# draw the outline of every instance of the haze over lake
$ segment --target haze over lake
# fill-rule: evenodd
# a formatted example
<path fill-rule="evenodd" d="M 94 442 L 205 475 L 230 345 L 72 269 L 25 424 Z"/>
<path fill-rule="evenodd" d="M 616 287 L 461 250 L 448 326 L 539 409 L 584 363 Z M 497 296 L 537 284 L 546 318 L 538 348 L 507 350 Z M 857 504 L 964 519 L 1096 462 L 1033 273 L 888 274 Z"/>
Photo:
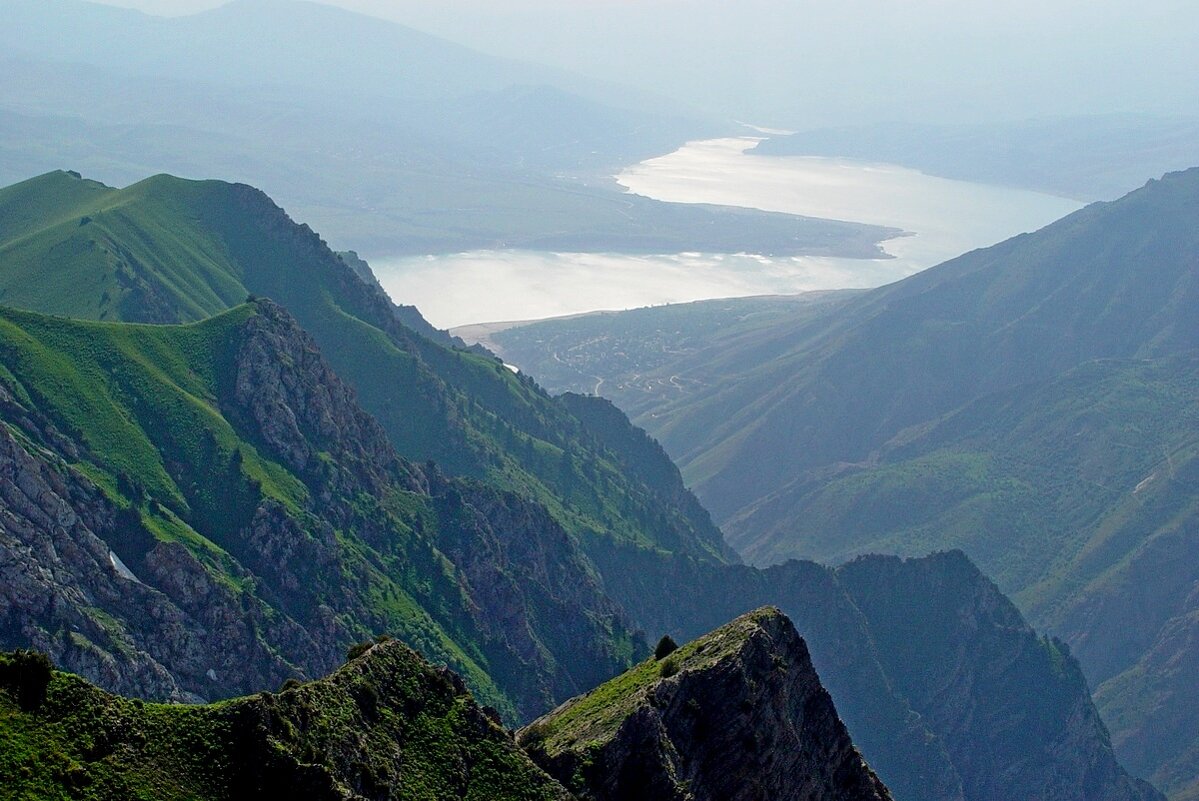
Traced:
<path fill-rule="evenodd" d="M 630 167 L 616 178 L 629 191 L 663 201 L 718 204 L 896 227 L 909 234 L 883 243 L 890 258 L 872 260 L 818 257 L 771 258 L 750 254 L 712 254 L 690 253 L 637 256 L 616 254 L 486 251 L 391 260 L 375 257 L 371 262 L 382 284 L 397 302 L 416 305 L 435 326 L 446 327 L 496 320 L 528 320 L 606 309 L 619 309 L 723 297 L 792 293 L 837 288 L 867 288 L 889 283 L 975 248 L 988 246 L 1022 232 L 1035 230 L 1080 208 L 1079 202 L 1040 193 L 938 178 L 898 166 L 818 157 L 766 157 L 748 152 L 759 139 L 728 138 L 693 142 L 671 154 Z"/>

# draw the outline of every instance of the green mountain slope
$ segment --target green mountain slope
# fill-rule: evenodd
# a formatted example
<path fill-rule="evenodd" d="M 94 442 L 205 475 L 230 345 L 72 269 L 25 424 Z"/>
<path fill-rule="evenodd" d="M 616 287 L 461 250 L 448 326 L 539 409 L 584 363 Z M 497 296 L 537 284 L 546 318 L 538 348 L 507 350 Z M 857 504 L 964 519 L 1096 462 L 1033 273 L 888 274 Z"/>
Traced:
<path fill-rule="evenodd" d="M 381 427 L 356 405 L 352 391 L 333 373 L 308 335 L 277 305 L 261 300 L 194 325 L 168 326 L 91 323 L 10 310 L 0 311 L 0 492 L 9 513 L 0 530 L 7 567 L 0 611 L 0 636 L 9 645 L 35 645 L 68 667 L 117 689 L 158 698 L 218 698 L 329 671 L 350 643 L 384 632 L 402 637 L 427 656 L 455 667 L 484 699 L 515 720 L 602 680 L 645 649 L 619 610 L 604 596 L 584 555 L 545 510 L 521 498 L 473 482 L 446 479 L 434 467 L 418 468 L 396 456 Z"/>
<path fill-rule="evenodd" d="M 435 668 L 397 642 L 375 645 L 325 679 L 209 706 L 148 704 L 111 695 L 73 675 L 53 672 L 24 652 L 0 656 L 0 776 L 4 777 L 3 797 L 44 801 L 55 799 L 242 799 L 268 796 L 319 799 L 371 798 L 386 799 L 570 799 L 570 794 L 539 770 L 480 708 L 453 673 Z"/>
<path fill-rule="evenodd" d="M 1062 641 L 1038 636 L 1015 608 L 959 551 L 921 560 L 869 557 L 846 564 L 837 571 L 838 578 L 868 621 L 885 668 L 894 685 L 933 729 L 940 733 L 955 763 L 961 766 L 966 798 L 1013 797 L 996 786 L 986 766 L 1001 767 L 1005 781 L 1016 787 L 1041 784 L 1035 797 L 1103 798 L 1117 796 L 1150 799 L 1162 797 L 1146 783 L 1130 777 L 1117 765 L 1104 725 L 1088 696 L 1081 668 Z M 1025 699 L 1017 711 L 1007 700 L 1019 694 Z M 968 679 L 958 669 L 965 663 L 975 667 Z"/>
<path fill-rule="evenodd" d="M 618 321 L 592 361 L 578 345 L 578 323 L 548 323 L 508 332 L 502 341 L 536 351 L 539 342 L 580 359 L 571 369 L 616 387 L 614 396 L 683 463 L 685 474 L 747 560 L 763 564 L 801 557 L 836 563 L 872 551 L 917 555 L 944 548 L 962 548 L 1014 598 L 1033 623 L 1065 639 L 1081 661 L 1120 749 L 1137 771 L 1177 794 L 1193 784 L 1193 736 L 1199 716 L 1177 668 L 1195 652 L 1186 635 L 1196 566 L 1185 554 L 1196 523 L 1192 476 L 1195 462 L 1199 279 L 1199 169 L 1168 175 L 1115 202 L 1097 204 L 1037 232 L 953 260 L 910 279 L 786 319 L 772 312 L 692 338 L 683 352 L 653 365 L 634 385 L 602 370 L 605 352 L 637 353 L 620 339 L 667 324 L 667 316 L 648 309 L 637 324 Z M 673 316 L 701 316 L 701 310 L 676 309 Z M 670 378 L 671 390 L 652 390 Z"/>
<path fill-rule="evenodd" d="M 9 310 L 0 456 L 0 493 L 16 515 L 1 532 L 0 634 L 9 645 L 38 646 L 68 668 L 132 695 L 182 698 L 246 692 L 331 670 L 349 643 L 386 630 L 461 671 L 477 694 L 513 719 L 541 713 L 556 701 L 602 682 L 642 655 L 644 644 L 631 628 L 694 637 L 754 608 L 776 603 L 797 621 L 854 737 L 900 800 L 962 799 L 967 778 L 1025 796 L 1047 786 L 1044 773 L 1009 783 L 995 764 L 973 766 L 952 758 L 943 731 L 929 726 L 892 684 L 864 617 L 831 571 L 799 561 L 765 571 L 731 564 L 719 533 L 660 448 L 606 402 L 576 396 L 554 399 L 495 361 L 432 343 L 399 322 L 400 311 L 314 235 L 250 188 L 161 178 L 127 190 L 109 190 L 61 173 L 18 187 L 22 200 L 0 205 L 15 222 L 0 232 L 2 254 L 38 240 L 21 258 L 0 259 L 0 275 L 13 266 L 8 291 L 31 291 L 30 263 L 53 275 L 59 243 L 102 242 L 155 302 L 127 302 L 113 313 L 147 321 L 191 320 L 190 293 L 173 282 L 177 270 L 210 287 L 230 279 L 243 291 L 285 303 L 303 329 L 274 303 L 263 300 L 184 327 L 78 322 Z M 82 312 L 98 317 L 103 291 L 123 292 L 107 260 L 83 259 L 73 277 L 98 283 Z M 1102 733 L 1058 720 L 1061 738 L 1076 737 L 1088 758 L 1102 751 Z M 1118 766 L 1107 766 L 1112 799 L 1127 798 Z M 1033 697 L 1008 698 L 1011 714 L 1024 714 Z M 27 223 L 30 197 L 50 211 Z M 984 666 L 968 663 L 957 668 L 971 676 Z M 966 712 L 937 710 L 957 722 Z M 111 209 L 123 224 L 104 222 Z"/>
<path fill-rule="evenodd" d="M 53 314 L 137 322 L 183 322 L 197 320 L 241 302 L 249 294 L 269 297 L 284 305 L 316 340 L 338 374 L 354 387 L 364 408 L 379 420 L 401 454 L 417 463 L 432 459 L 452 473 L 474 476 L 532 497 L 546 505 L 570 532 L 586 540 L 636 541 L 653 549 L 658 534 L 682 550 L 720 560 L 729 558 L 720 533 L 704 513 L 685 514 L 663 502 L 653 491 L 628 479 L 565 407 L 491 359 L 434 344 L 400 323 L 396 307 L 377 286 L 368 285 L 310 229 L 294 223 L 262 193 L 248 187 L 159 176 L 122 190 L 108 189 L 66 173 L 52 173 L 0 192 L 0 302 Z M 59 285 L 72 287 L 68 293 L 52 290 Z"/>
<path fill-rule="evenodd" d="M 1094 580 L 1152 537 L 1157 529 L 1187 507 L 1162 508 L 1158 499 L 1165 493 L 1181 502 L 1178 469 L 1184 469 L 1199 442 L 1194 396 L 1199 387 L 1199 363 L 1190 355 L 1151 360 L 1107 360 L 1088 363 L 1055 379 L 985 396 L 933 423 L 908 429 L 879 450 L 872 464 L 844 470 L 838 475 L 803 475 L 793 484 L 747 511 L 738 527 L 756 529 L 755 516 L 772 520 L 758 540 L 742 543 L 752 558 L 770 562 L 799 552 L 835 562 L 869 552 L 921 553 L 932 547 L 961 547 L 971 552 L 1036 619 L 1057 622 L 1060 605 L 1083 583 Z"/>
<path fill-rule="evenodd" d="M 1038 232 L 978 251 L 851 301 L 831 317 L 771 329 L 742 354 L 739 371 L 658 413 L 660 420 L 651 430 L 679 457 L 702 498 L 721 521 L 794 478 L 798 470 L 832 463 L 861 461 L 904 428 L 942 415 L 981 395 L 1054 376 L 1092 358 L 1159 356 L 1199 346 L 1199 331 L 1188 313 L 1198 293 L 1191 256 L 1197 245 L 1193 221 L 1199 209 L 1199 170 L 1170 175 L 1120 200 L 1089 207 Z"/>

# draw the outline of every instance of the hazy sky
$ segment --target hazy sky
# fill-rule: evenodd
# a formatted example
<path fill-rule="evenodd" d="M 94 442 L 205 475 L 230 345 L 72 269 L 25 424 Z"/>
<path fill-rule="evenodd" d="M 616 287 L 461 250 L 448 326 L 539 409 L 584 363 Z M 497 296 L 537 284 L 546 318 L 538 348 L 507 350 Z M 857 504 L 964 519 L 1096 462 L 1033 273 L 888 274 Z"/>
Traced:
<path fill-rule="evenodd" d="M 1086 113 L 1131 112 L 1194 114 L 1199 104 L 1199 2 L 1191 0 L 726 0 L 332 0 L 328 3 L 393 19 L 489 52 L 561 66 L 596 77 L 632 84 L 754 123 L 794 127 L 897 119 L 978 121 Z M 182 13 L 221 5 L 213 0 L 109 0 L 155 13 Z"/>

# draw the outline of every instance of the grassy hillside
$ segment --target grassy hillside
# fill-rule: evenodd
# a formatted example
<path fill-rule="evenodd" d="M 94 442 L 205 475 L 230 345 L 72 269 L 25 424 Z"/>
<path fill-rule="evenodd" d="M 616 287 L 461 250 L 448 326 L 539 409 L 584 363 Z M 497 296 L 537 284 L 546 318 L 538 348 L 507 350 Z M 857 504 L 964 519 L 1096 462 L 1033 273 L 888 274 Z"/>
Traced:
<path fill-rule="evenodd" d="M 438 345 L 404 327 L 401 312 L 313 234 L 250 188 L 163 178 L 129 190 L 107 190 L 62 173 L 12 189 L 22 197 L 2 205 L 14 221 L 26 220 L 31 197 L 44 209 L 37 222 L 13 222 L 0 247 L 15 247 L 33 237 L 42 257 L 14 262 L 11 290 L 28 289 L 32 280 L 19 264 L 40 264 L 53 270 L 57 247 L 118 208 L 125 226 L 97 227 L 154 302 L 125 303 L 118 313 L 146 321 L 192 319 L 174 270 L 198 277 L 207 288 L 231 278 L 240 292 L 269 296 L 287 306 L 304 328 L 264 299 L 197 323 L 165 327 L 65 320 L 35 313 L 5 311 L 9 340 L 0 395 L 0 470 L 21 478 L 0 486 L 16 542 L 0 541 L 12 563 L 0 585 L 0 635 L 10 644 L 47 649 L 64 666 L 143 697 L 205 698 L 279 685 L 287 678 L 318 676 L 339 662 L 346 645 L 377 632 L 392 631 L 463 674 L 480 697 L 514 720 L 602 682 L 645 653 L 635 627 L 691 637 L 761 604 L 781 604 L 814 642 L 813 657 L 871 761 L 910 799 L 953 798 L 964 774 L 1001 783 L 1001 770 L 954 763 L 943 740 L 893 689 L 860 614 L 829 571 L 808 562 L 768 571 L 731 565 L 719 533 L 658 445 L 607 402 L 582 397 L 553 398 L 493 360 Z M 123 287 L 100 257 L 83 261 L 78 273 L 118 293 Z M 85 226 L 66 224 L 78 213 L 93 217 Z M 159 247 L 182 255 L 160 262 Z"/>
<path fill-rule="evenodd" d="M 651 429 L 678 458 L 702 498 L 721 521 L 794 478 L 798 469 L 862 460 L 905 427 L 932 420 L 984 394 L 1051 377 L 1093 358 L 1161 356 L 1199 346 L 1199 332 L 1187 312 L 1197 298 L 1190 255 L 1197 245 L 1193 221 L 1199 209 L 1199 170 L 1171 175 L 1113 203 L 1095 204 L 1047 228 L 962 257 L 852 301 L 830 317 L 765 330 L 738 353 L 722 354 L 735 371 L 661 410 Z M 707 356 L 702 351 L 687 361 L 699 366 Z"/>
<path fill-rule="evenodd" d="M 469 482 L 456 482 L 398 459 L 377 423 L 362 412 L 307 336 L 277 305 L 259 301 L 185 327 L 86 322 L 0 309 L 0 411 L 11 483 L 5 489 L 18 563 L 32 556 L 40 539 L 59 536 L 57 578 L 49 584 L 14 585 L 15 593 L 64 592 L 58 611 L 23 598 L 7 608 L 0 629 L 9 644 L 34 643 L 101 676 L 94 659 L 129 662 L 111 681 L 136 688 L 138 673 L 164 674 L 143 686 L 151 697 L 219 697 L 293 677 L 320 675 L 352 641 L 390 632 L 463 674 L 484 700 L 518 718 L 605 677 L 643 648 L 613 604 L 603 596 L 582 554 L 550 516 L 526 500 Z M 47 532 L 40 509 L 50 510 L 60 525 Z M 477 565 L 474 554 L 486 550 L 490 559 Z"/>
<path fill-rule="evenodd" d="M 1054 380 L 984 397 L 933 423 L 906 430 L 881 449 L 873 464 L 830 476 L 805 475 L 775 499 L 764 500 L 735 525 L 737 530 L 756 529 L 754 515 L 775 520 L 760 538 L 740 543 L 754 560 L 773 561 L 796 555 L 839 562 L 871 551 L 915 554 L 939 547 L 964 547 L 1038 619 L 1054 619 L 1053 608 L 1074 592 L 1078 583 L 1091 581 L 1152 536 L 1159 513 L 1152 511 L 1154 495 L 1182 489 L 1174 477 L 1199 442 L 1194 396 L 1199 389 L 1199 366 L 1192 355 L 1156 360 L 1090 362 Z"/>
<path fill-rule="evenodd" d="M 483 479 L 544 502 L 567 529 L 583 539 L 614 539 L 726 559 L 721 536 L 705 514 L 681 514 L 645 486 L 629 480 L 581 424 L 558 402 L 488 358 L 439 346 L 401 324 L 396 308 L 377 286 L 368 285 L 306 226 L 296 225 L 262 193 L 244 186 L 158 176 L 122 190 L 109 189 L 66 173 L 53 173 L 0 191 L 0 302 L 58 315 L 138 322 L 188 322 L 228 308 L 252 294 L 269 297 L 284 305 L 316 339 L 336 371 L 353 386 L 364 408 L 379 420 L 402 455 L 414 461 L 434 460 L 446 470 Z"/>
<path fill-rule="evenodd" d="M 77 317 L 119 320 L 127 317 L 161 315 L 155 322 L 196 321 L 240 303 L 247 295 L 226 255 L 215 248 L 194 225 L 186 228 L 174 225 L 177 217 L 204 200 L 203 186 L 191 197 L 174 197 L 164 178 L 148 180 L 121 194 L 63 172 L 47 175 L 44 186 L 22 184 L 0 192 L 0 202 L 7 210 L 0 222 L 5 242 L 2 257 L 5 265 L 1 299 L 7 304 Z M 56 252 L 52 262 L 44 257 L 51 248 Z"/>
<path fill-rule="evenodd" d="M 507 733 L 485 715 L 453 674 L 435 669 L 398 642 L 379 644 L 320 681 L 208 706 L 150 704 L 111 695 L 73 675 L 53 671 L 26 653 L 0 655 L 0 775 L 4 776 L 3 797 L 34 800 L 151 798 L 184 801 L 251 798 L 268 794 L 317 799 L 368 797 L 383 799 L 569 799 L 569 794 L 541 771 L 511 742 Z"/>

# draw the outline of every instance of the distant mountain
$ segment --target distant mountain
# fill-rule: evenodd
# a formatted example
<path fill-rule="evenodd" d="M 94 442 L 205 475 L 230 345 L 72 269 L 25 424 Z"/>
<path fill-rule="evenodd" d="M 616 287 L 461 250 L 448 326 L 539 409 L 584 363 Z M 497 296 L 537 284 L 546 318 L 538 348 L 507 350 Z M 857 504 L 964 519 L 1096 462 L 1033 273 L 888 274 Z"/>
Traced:
<path fill-rule="evenodd" d="M 685 474 L 747 560 L 765 564 L 797 557 L 836 562 L 879 551 L 915 555 L 942 548 L 962 548 L 1015 599 L 1032 621 L 1066 640 L 1082 662 L 1121 753 L 1135 770 L 1181 797 L 1192 792 L 1199 710 L 1186 690 L 1195 649 L 1188 634 L 1199 567 L 1187 556 L 1196 510 L 1190 487 L 1197 446 L 1195 411 L 1199 325 L 1193 311 L 1199 299 L 1199 170 L 1170 174 L 1117 201 L 1095 204 L 1038 232 L 969 254 L 893 285 L 790 316 L 768 315 L 691 340 L 684 353 L 664 358 L 631 383 L 628 372 L 605 373 L 606 353 L 638 353 L 625 339 L 668 322 L 667 312 L 651 310 L 602 332 L 590 330 L 580 350 L 576 323 L 547 323 L 496 335 L 501 346 L 572 354 L 574 375 L 592 375 L 682 462 Z M 702 318 L 701 309 L 679 309 L 674 316 Z"/>
<path fill-rule="evenodd" d="M 1134 115 L 1099 115 L 972 125 L 935 125 L 891 124 L 883 126 L 821 129 L 768 138 L 752 151 L 761 155 L 845 157 L 898 164 L 943 177 L 1031 189 L 1088 201 L 1116 199 L 1142 184 L 1146 176 L 1184 169 L 1199 162 L 1199 117 L 1170 118 Z"/>
<path fill-rule="evenodd" d="M 254 91 L 269 88 L 279 97 L 304 92 L 316 104 L 329 104 L 340 112 L 363 101 L 439 101 L 524 86 L 550 86 L 599 103 L 618 101 L 628 109 L 647 109 L 664 100 L 547 67 L 490 56 L 399 24 L 309 0 L 234 0 L 204 12 L 167 18 L 81 0 L 3 0 L 0 7 L 9 23 L 0 36 L 7 53 L 66 64 L 102 66 L 114 74 Z M 124 58 L 113 61 L 104 55 L 122 51 Z M 395 114 L 396 110 L 378 109 L 380 118 Z"/>
<path fill-rule="evenodd" d="M 652 563 L 631 558 L 600 565 L 609 594 L 649 631 L 668 631 L 680 641 L 695 637 L 731 618 L 762 605 L 775 605 L 791 618 L 811 649 L 813 663 L 856 744 L 897 799 L 948 799 L 1000 801 L 1017 797 L 1045 799 L 1162 799 L 1153 788 L 1129 776 L 1118 762 L 1079 667 L 1066 646 L 1037 635 L 1011 603 L 960 551 L 903 561 L 890 557 L 869 557 L 835 570 L 809 562 L 792 561 L 765 569 L 737 566 L 700 565 L 682 556 Z M 669 587 L 669 602 L 652 589 Z"/>
<path fill-rule="evenodd" d="M 385 256 L 502 248 L 646 252 L 711 251 L 869 255 L 885 234 L 882 229 L 779 215 L 661 203 L 627 195 L 596 180 L 627 164 L 673 150 L 690 139 L 727 134 L 739 128 L 624 87 L 612 87 L 542 67 L 494 58 L 396 24 L 315 3 L 292 0 L 240 0 L 205 13 L 166 19 L 80 0 L 0 0 L 0 49 L 0 184 L 66 166 L 120 186 L 157 173 L 212 176 L 262 187 L 314 224 L 339 247 Z"/>
<path fill-rule="evenodd" d="M 805 644 L 789 620 L 779 610 L 766 608 L 747 615 L 660 658 L 652 658 L 592 692 L 567 703 L 523 729 L 517 737 L 535 761 L 566 786 L 579 787 L 587 797 L 602 801 L 675 800 L 715 801 L 796 800 L 880 801 L 892 797 L 858 754 L 812 666 Z"/>
<path fill-rule="evenodd" d="M 894 686 L 933 729 L 939 732 L 963 780 L 964 797 L 972 798 L 1162 798 L 1149 784 L 1130 777 L 1116 764 L 1104 725 L 1086 693 L 1086 683 L 1078 663 L 1061 641 L 1036 635 L 1016 609 L 959 551 L 917 561 L 868 556 L 837 569 L 838 579 L 868 621 L 883 665 Z M 1024 706 L 1014 712 L 1009 702 L 1014 696 L 1025 696 Z M 1038 788 L 1025 794 L 1007 788 Z M 1004 786 L 994 779 L 1002 773 Z"/>
<path fill-rule="evenodd" d="M 324 679 L 211 706 L 157 705 L 110 695 L 74 675 L 54 672 L 27 653 L 0 655 L 0 769 L 8 796 L 24 798 L 155 799 L 237 799 L 269 796 L 315 799 L 489 798 L 528 801 L 568 801 L 572 796 L 533 764 L 467 692 L 457 675 L 435 668 L 396 641 L 377 643 Z"/>

